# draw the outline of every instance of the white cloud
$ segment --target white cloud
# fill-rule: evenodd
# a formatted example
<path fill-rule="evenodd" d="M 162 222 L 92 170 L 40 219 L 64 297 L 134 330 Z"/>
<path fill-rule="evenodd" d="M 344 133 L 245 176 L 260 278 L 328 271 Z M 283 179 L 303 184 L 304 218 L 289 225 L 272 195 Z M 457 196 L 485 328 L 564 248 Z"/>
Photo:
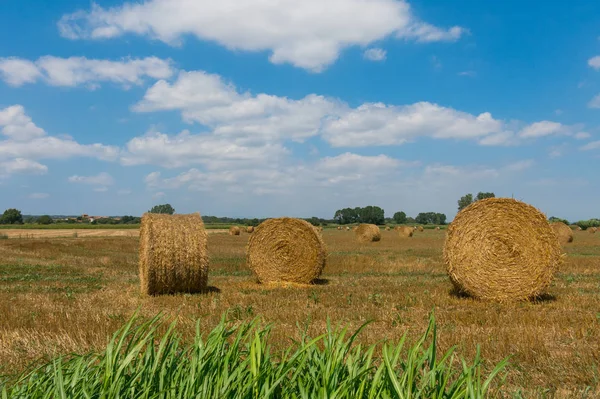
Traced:
<path fill-rule="evenodd" d="M 566 132 L 566 127 L 559 123 L 547 121 L 540 121 L 542 122 L 537 122 L 525 127 L 520 131 L 519 136 L 523 138 L 537 138 L 552 135 L 564 133 Z"/>
<path fill-rule="evenodd" d="M 29 199 L 44 199 L 49 197 L 49 194 L 47 193 L 33 193 L 28 196 Z"/>
<path fill-rule="evenodd" d="M 167 195 L 163 192 L 157 192 L 152 195 L 152 199 L 154 199 L 154 200 L 163 198 Z"/>
<path fill-rule="evenodd" d="M 588 143 L 580 148 L 582 150 L 586 151 L 600 149 L 600 139 L 599 141 L 595 141 Z"/>
<path fill-rule="evenodd" d="M 74 175 L 69 177 L 68 181 L 72 183 L 76 183 L 85 184 L 104 187 L 109 186 L 114 184 L 114 180 L 112 176 L 105 172 L 102 172 L 97 175 L 93 176 L 84 176 Z"/>
<path fill-rule="evenodd" d="M 599 94 L 594 97 L 588 102 L 588 107 L 591 108 L 597 109 L 600 108 L 600 94 Z"/>
<path fill-rule="evenodd" d="M 26 141 L 43 136 L 46 134 L 43 129 L 36 126 L 32 121 L 30 117 L 25 114 L 24 108 L 20 105 L 15 105 L 0 110 L 0 127 L 2 127 L 1 133 L 13 140 L 18 141 Z"/>
<path fill-rule="evenodd" d="M 476 72 L 471 70 L 466 70 L 468 71 L 462 71 L 457 74 L 460 76 L 474 77 L 478 74 Z"/>
<path fill-rule="evenodd" d="M 156 79 L 163 79 L 171 77 L 174 71 L 169 60 L 163 60 L 156 57 L 149 57 L 141 59 L 128 58 L 116 61 L 108 60 L 89 59 L 82 57 L 61 58 L 52 56 L 44 56 L 34 62 L 13 57 L 9 58 L 0 58 L 0 77 L 10 85 L 17 86 L 42 80 L 53 86 L 74 87 L 84 85 L 90 88 L 95 88 L 102 82 L 110 82 L 122 85 L 126 87 L 133 85 L 139 85 L 143 83 L 145 77 Z"/>
<path fill-rule="evenodd" d="M 26 83 L 33 83 L 41 77 L 41 73 L 36 65 L 30 61 L 21 59 L 14 57 L 7 58 L 0 58 L 0 77 L 8 84 L 12 86 L 20 86 Z"/>
<path fill-rule="evenodd" d="M 40 163 L 22 158 L 18 158 L 4 162 L 0 162 L 0 175 L 25 174 L 41 175 L 46 174 L 48 170 L 47 166 L 40 164 Z"/>
<path fill-rule="evenodd" d="M 71 39 L 104 39 L 117 37 L 129 33 L 147 36 L 170 44 L 179 45 L 183 36 L 191 34 L 202 40 L 213 41 L 231 50 L 258 51 L 270 51 L 270 62 L 277 64 L 286 63 L 317 72 L 322 70 L 336 60 L 343 49 L 353 46 L 365 46 L 390 36 L 414 40 L 418 42 L 457 41 L 467 30 L 456 26 L 446 30 L 421 21 L 413 15 L 407 2 L 402 0 L 305 0 L 300 2 L 293 0 L 242 2 L 235 0 L 212 1 L 208 0 L 149 0 L 142 3 L 129 3 L 106 9 L 94 4 L 89 11 L 80 10 L 62 17 L 58 24 L 62 36 Z"/>
<path fill-rule="evenodd" d="M 323 128 L 323 137 L 332 145 L 336 147 L 349 147 L 395 145 L 402 144 L 420 137 L 430 137 L 440 139 L 481 139 L 491 134 L 501 132 L 503 128 L 502 122 L 494 119 L 489 113 L 483 113 L 477 116 L 426 102 L 421 102 L 405 106 L 390 106 L 379 103 L 364 104 L 346 113 L 335 119 L 328 120 Z"/>
<path fill-rule="evenodd" d="M 588 65 L 592 68 L 596 70 L 600 70 L 600 56 L 596 56 L 591 58 L 588 60 Z"/>
<path fill-rule="evenodd" d="M 366 59 L 372 61 L 384 61 L 386 58 L 386 54 L 387 54 L 386 50 L 379 48 L 371 48 L 364 51 L 363 56 Z"/>
<path fill-rule="evenodd" d="M 578 140 L 582 140 L 590 138 L 591 136 L 589 133 L 585 132 L 579 132 L 574 135 L 574 138 Z"/>

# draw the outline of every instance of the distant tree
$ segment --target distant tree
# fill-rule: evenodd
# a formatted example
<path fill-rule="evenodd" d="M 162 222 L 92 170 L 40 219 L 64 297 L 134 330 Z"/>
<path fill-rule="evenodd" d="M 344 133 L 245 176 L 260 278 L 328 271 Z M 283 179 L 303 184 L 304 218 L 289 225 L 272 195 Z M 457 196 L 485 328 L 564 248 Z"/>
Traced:
<path fill-rule="evenodd" d="M 53 223 L 53 219 L 48 215 L 42 215 L 44 216 L 40 216 L 37 220 L 37 223 L 43 225 L 49 225 Z"/>
<path fill-rule="evenodd" d="M 172 215 L 175 213 L 175 209 L 169 204 L 163 204 L 161 205 L 157 205 L 152 208 L 149 212 L 150 213 L 167 214 Z"/>
<path fill-rule="evenodd" d="M 393 217 L 393 220 L 398 224 L 405 224 L 407 221 L 407 217 L 405 213 L 406 212 L 401 211 L 400 212 L 396 212 Z"/>
<path fill-rule="evenodd" d="M 360 210 L 360 208 L 346 208 L 335 211 L 334 220 L 339 224 L 343 225 L 348 224 L 355 223 L 359 221 L 359 215 L 357 210 Z"/>
<path fill-rule="evenodd" d="M 460 211 L 473 203 L 473 198 L 472 194 L 466 194 L 465 196 L 461 197 L 458 201 L 458 210 Z"/>
<path fill-rule="evenodd" d="M 12 208 L 5 210 L 3 214 L 0 218 L 0 224 L 23 224 L 23 217 L 20 211 L 16 209 Z"/>
<path fill-rule="evenodd" d="M 379 225 L 385 224 L 384 223 L 385 218 L 383 209 L 377 206 L 367 206 L 360 211 L 360 223 L 367 223 Z"/>
<path fill-rule="evenodd" d="M 314 226 L 320 226 L 321 223 L 320 222 L 319 218 L 315 217 L 312 217 L 308 219 L 305 219 Z"/>
<path fill-rule="evenodd" d="M 415 219 L 416 223 L 425 225 L 429 224 L 438 225 L 444 225 L 446 222 L 446 215 L 444 214 L 432 212 L 428 212 L 424 213 L 419 213 Z"/>
<path fill-rule="evenodd" d="M 552 217 L 549 218 L 549 222 L 552 223 L 557 222 L 561 222 L 567 225 L 571 224 L 567 221 L 567 220 L 552 216 Z"/>
<path fill-rule="evenodd" d="M 411 217 L 407 217 L 406 222 L 406 224 L 414 224 L 416 223 L 415 218 Z"/>
<path fill-rule="evenodd" d="M 476 197 L 475 200 L 476 201 L 489 198 L 495 198 L 495 194 L 491 192 L 479 192 Z"/>

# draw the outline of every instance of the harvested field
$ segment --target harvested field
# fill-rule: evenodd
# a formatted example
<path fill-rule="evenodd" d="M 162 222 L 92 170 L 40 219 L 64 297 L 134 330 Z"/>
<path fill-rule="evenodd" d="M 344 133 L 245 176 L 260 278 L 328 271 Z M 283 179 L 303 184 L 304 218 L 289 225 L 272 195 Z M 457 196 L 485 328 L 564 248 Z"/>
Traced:
<path fill-rule="evenodd" d="M 72 238 L 75 234 L 78 238 L 91 237 L 139 237 L 139 229 L 63 229 L 65 230 L 57 229 L 0 229 L 0 234 L 6 234 L 10 239 L 15 238 L 29 239 L 34 238 Z M 212 234 L 227 233 L 228 229 L 208 229 L 206 234 Z"/>
<path fill-rule="evenodd" d="M 257 317 L 273 325 L 272 338 L 273 350 L 289 345 L 291 339 L 299 340 L 304 330 L 314 337 L 324 331 L 328 320 L 355 329 L 367 321 L 372 321 L 359 336 L 359 343 L 371 344 L 384 339 L 396 341 L 407 331 L 410 343 L 426 329 L 430 311 L 435 310 L 440 352 L 456 344 L 458 355 L 473 359 L 479 344 L 485 370 L 510 355 L 510 360 L 502 393 L 509 398 L 519 391 L 522 398 L 599 397 L 600 327 L 600 236 L 576 231 L 574 242 L 565 248 L 568 256 L 545 297 L 536 302 L 500 303 L 483 302 L 455 295 L 441 259 L 445 231 L 426 230 L 409 240 L 400 240 L 395 231 L 381 231 L 382 241 L 356 245 L 354 234 L 327 228 L 322 234 L 329 251 L 327 266 L 317 284 L 312 286 L 259 285 L 245 265 L 245 248 L 250 235 L 209 234 L 208 241 L 210 262 L 209 293 L 148 297 L 139 294 L 137 237 L 119 236 L 82 236 L 72 239 L 72 229 L 64 233 L 70 238 L 0 239 L 0 375 L 20 372 L 30 364 L 62 354 L 103 349 L 107 340 L 138 308 L 142 317 L 151 317 L 162 311 L 166 316 L 178 319 L 178 328 L 187 338 L 194 337 L 196 319 L 204 331 L 215 327 L 226 310 L 230 322 L 237 323 Z"/>

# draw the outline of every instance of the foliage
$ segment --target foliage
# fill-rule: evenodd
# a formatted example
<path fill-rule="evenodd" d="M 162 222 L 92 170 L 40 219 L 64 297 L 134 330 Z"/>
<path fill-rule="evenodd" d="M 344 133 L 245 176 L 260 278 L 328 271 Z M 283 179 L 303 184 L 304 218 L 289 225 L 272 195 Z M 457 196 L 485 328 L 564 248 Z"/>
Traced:
<path fill-rule="evenodd" d="M 406 216 L 405 212 L 399 211 L 401 212 L 396 212 L 393 217 L 394 221 L 398 224 L 405 224 L 407 220 L 407 216 Z"/>
<path fill-rule="evenodd" d="M 552 223 L 557 222 L 561 222 L 567 225 L 571 224 L 565 219 L 563 219 L 556 217 L 553 216 L 549 218 L 549 222 Z"/>
<path fill-rule="evenodd" d="M 42 215 L 44 216 L 40 216 L 37 220 L 37 223 L 40 224 L 45 225 L 49 225 L 53 223 L 53 219 L 48 215 Z"/>
<path fill-rule="evenodd" d="M 416 224 L 427 224 L 442 225 L 446 224 L 446 215 L 444 214 L 432 212 L 425 213 L 419 213 L 415 219 Z"/>
<path fill-rule="evenodd" d="M 585 230 L 591 227 L 600 227 L 600 219 L 588 219 L 590 220 L 579 221 L 575 223 L 578 226 Z"/>
<path fill-rule="evenodd" d="M 368 206 L 363 208 L 358 207 L 354 208 L 344 208 L 335 212 L 334 219 L 337 223 L 342 225 L 356 223 L 370 223 L 379 225 L 384 224 L 385 220 L 384 210 L 377 206 Z"/>
<path fill-rule="evenodd" d="M 166 214 L 172 215 L 175 213 L 175 209 L 169 204 L 163 204 L 159 205 L 156 205 L 151 209 L 147 212 L 151 213 Z"/>
<path fill-rule="evenodd" d="M 472 194 L 467 194 L 462 197 L 458 200 L 458 210 L 460 211 L 475 202 L 479 200 L 485 199 L 488 198 L 495 198 L 495 194 L 492 192 L 479 192 L 475 198 L 474 200 Z"/>
<path fill-rule="evenodd" d="M 3 214 L 0 218 L 0 224 L 22 224 L 23 222 L 23 217 L 20 211 L 16 209 L 12 208 L 5 210 Z"/>
<path fill-rule="evenodd" d="M 396 344 L 384 343 L 379 351 L 376 346 L 364 347 L 354 343 L 364 326 L 351 335 L 347 329 L 333 328 L 328 322 L 325 334 L 313 339 L 304 334 L 302 339 L 280 355 L 272 354 L 269 343 L 270 327 L 262 328 L 256 320 L 231 326 L 224 314 L 220 324 L 203 337 L 197 324 L 195 339 L 192 344 L 185 344 L 174 323 L 167 327 L 157 317 L 135 326 L 139 320 L 134 316 L 123 328 L 116 332 L 102 353 L 58 358 L 3 386 L 2 398 L 89 398 L 293 398 L 483 398 L 487 396 L 491 384 L 506 365 L 506 361 L 500 362 L 487 377 L 482 375 L 479 350 L 472 364 L 457 358 L 452 349 L 438 357 L 437 348 L 437 333 L 433 315 L 424 335 L 410 347 L 405 349 L 406 334 Z"/>

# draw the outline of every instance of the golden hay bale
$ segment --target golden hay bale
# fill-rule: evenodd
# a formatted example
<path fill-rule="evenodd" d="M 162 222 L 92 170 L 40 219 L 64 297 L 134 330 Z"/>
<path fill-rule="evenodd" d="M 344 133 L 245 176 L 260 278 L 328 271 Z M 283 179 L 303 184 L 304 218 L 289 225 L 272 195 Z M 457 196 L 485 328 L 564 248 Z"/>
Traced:
<path fill-rule="evenodd" d="M 440 231 L 440 227 L 438 225 L 435 229 L 436 231 Z"/>
<path fill-rule="evenodd" d="M 575 230 L 580 231 L 582 231 L 582 228 L 580 226 L 576 226 L 575 229 Z"/>
<path fill-rule="evenodd" d="M 565 224 L 561 222 L 555 222 L 550 224 L 557 236 L 560 243 L 565 244 L 569 243 L 573 241 L 573 232 L 571 228 Z"/>
<path fill-rule="evenodd" d="M 229 235 L 240 235 L 241 230 L 240 229 L 238 226 L 231 226 L 229 229 Z"/>
<path fill-rule="evenodd" d="M 350 227 L 348 225 L 346 228 L 346 231 L 350 231 Z"/>
<path fill-rule="evenodd" d="M 412 237 L 414 233 L 414 229 L 412 227 L 406 226 L 399 226 L 398 230 L 399 234 L 400 237 L 404 238 L 408 238 Z"/>
<path fill-rule="evenodd" d="M 249 226 L 246 228 L 246 232 L 249 233 L 253 233 L 254 229 L 254 227 L 253 226 Z"/>
<path fill-rule="evenodd" d="M 179 292 L 200 292 L 206 288 L 208 277 L 207 234 L 201 217 L 198 213 L 187 215 L 173 215 L 146 213 L 141 220 L 140 236 L 139 271 L 141 287 L 141 293 L 150 295 L 169 294 Z"/>
<path fill-rule="evenodd" d="M 361 224 L 355 228 L 355 233 L 358 241 L 363 242 L 369 242 L 380 241 L 381 237 L 381 233 L 379 227 L 373 224 Z"/>
<path fill-rule="evenodd" d="M 269 219 L 259 225 L 250 238 L 247 249 L 247 264 L 257 277 L 258 281 L 262 283 L 275 282 L 287 282 L 309 284 L 319 277 L 325 266 L 327 253 L 325 245 L 318 230 L 305 220 L 284 217 L 284 218 Z"/>
<path fill-rule="evenodd" d="M 589 233 L 593 234 L 597 232 L 597 229 L 594 227 L 591 227 L 587 228 L 588 233 Z"/>
<path fill-rule="evenodd" d="M 423 232 L 424 230 L 423 226 L 418 226 L 418 230 L 419 232 Z"/>
<path fill-rule="evenodd" d="M 389 226 L 386 226 L 385 229 L 386 231 L 390 231 L 391 230 Z"/>
<path fill-rule="evenodd" d="M 459 212 L 448 228 L 444 248 L 444 259 L 449 277 L 457 289 L 475 298 L 502 301 L 530 299 L 543 293 L 550 284 L 563 259 L 562 250 L 556 235 L 544 215 L 534 207 L 519 201 L 507 198 L 491 198 L 478 201 Z"/>
<path fill-rule="evenodd" d="M 343 227 L 339 226 L 338 225 L 337 230 L 341 230 L 342 228 Z"/>

